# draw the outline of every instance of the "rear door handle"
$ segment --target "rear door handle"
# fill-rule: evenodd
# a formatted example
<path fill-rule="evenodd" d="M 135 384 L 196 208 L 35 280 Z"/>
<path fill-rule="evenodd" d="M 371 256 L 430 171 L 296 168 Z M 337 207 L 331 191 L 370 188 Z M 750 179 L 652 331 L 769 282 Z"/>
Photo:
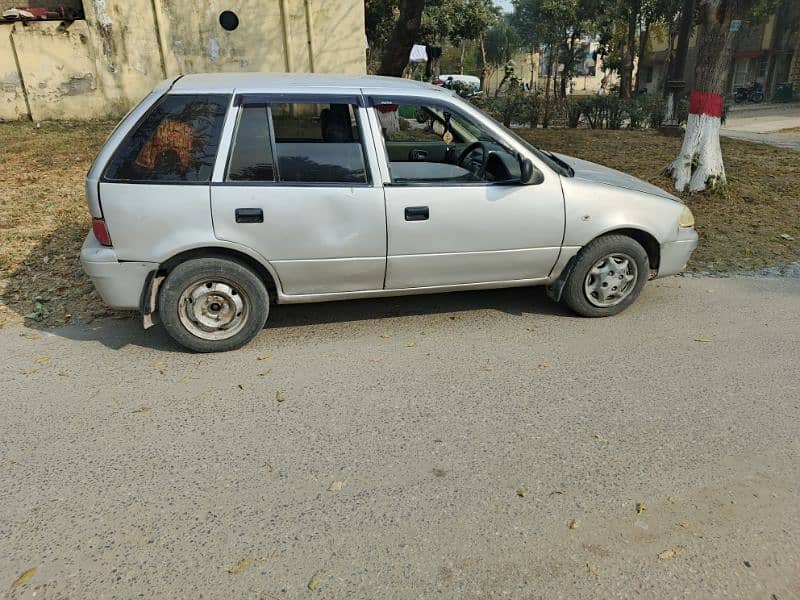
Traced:
<path fill-rule="evenodd" d="M 429 206 L 417 206 L 415 207 L 405 207 L 405 221 L 421 221 L 429 219 Z"/>
<path fill-rule="evenodd" d="M 259 208 L 237 208 L 235 211 L 235 219 L 237 223 L 263 223 L 264 220 L 263 215 L 263 210 Z"/>
<path fill-rule="evenodd" d="M 424 150 L 417 149 L 413 149 L 410 153 L 410 161 L 424 161 L 428 156 L 428 152 Z"/>

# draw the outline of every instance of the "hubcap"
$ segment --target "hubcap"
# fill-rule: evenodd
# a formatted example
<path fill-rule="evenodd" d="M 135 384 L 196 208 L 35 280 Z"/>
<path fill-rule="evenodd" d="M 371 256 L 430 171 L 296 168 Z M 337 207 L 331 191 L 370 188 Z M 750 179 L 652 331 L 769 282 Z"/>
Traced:
<path fill-rule="evenodd" d="M 230 283 L 221 281 L 202 281 L 190 285 L 182 294 L 179 303 L 179 318 L 184 327 L 192 334 L 202 339 L 211 340 L 218 340 L 230 338 L 240 331 L 246 322 L 249 310 L 249 302 L 246 296 Z"/>
<path fill-rule="evenodd" d="M 632 291 L 636 284 L 638 276 L 638 270 L 635 260 L 626 254 L 614 253 L 603 258 L 593 265 L 586 277 L 584 287 L 586 298 L 594 305 L 600 307 L 608 307 L 616 305 L 626 298 Z"/>

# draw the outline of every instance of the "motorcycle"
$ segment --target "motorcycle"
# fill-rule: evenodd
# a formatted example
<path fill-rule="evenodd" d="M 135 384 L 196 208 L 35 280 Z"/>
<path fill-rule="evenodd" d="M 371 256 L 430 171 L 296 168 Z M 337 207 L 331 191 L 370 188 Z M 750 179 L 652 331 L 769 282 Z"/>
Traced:
<path fill-rule="evenodd" d="M 765 98 L 763 85 L 756 81 L 754 81 L 746 85 L 734 88 L 734 100 L 737 104 L 747 101 L 755 103 L 759 103 L 763 102 Z"/>

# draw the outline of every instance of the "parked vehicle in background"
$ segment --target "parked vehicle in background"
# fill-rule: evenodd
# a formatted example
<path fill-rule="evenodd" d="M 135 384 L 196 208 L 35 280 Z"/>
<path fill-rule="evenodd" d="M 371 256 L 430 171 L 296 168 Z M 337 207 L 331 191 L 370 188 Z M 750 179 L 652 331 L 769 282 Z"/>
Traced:
<path fill-rule="evenodd" d="M 734 101 L 737 103 L 741 103 L 747 101 L 754 103 L 759 103 L 763 102 L 765 98 L 763 86 L 757 81 L 753 81 L 745 86 L 741 86 L 734 88 Z"/>
<path fill-rule="evenodd" d="M 106 302 L 114 308 L 141 310 L 147 327 L 158 317 L 174 340 L 195 351 L 222 351 L 242 347 L 263 328 L 272 305 L 463 290 L 544 285 L 553 299 L 562 300 L 577 314 L 594 317 L 615 315 L 632 304 L 649 278 L 681 272 L 698 241 L 691 212 L 674 196 L 650 184 L 608 168 L 536 148 L 447 89 L 398 78 L 248 74 L 217 74 L 180 76 L 159 85 L 113 132 L 90 169 L 85 187 L 94 224 L 81 252 L 82 264 Z"/>

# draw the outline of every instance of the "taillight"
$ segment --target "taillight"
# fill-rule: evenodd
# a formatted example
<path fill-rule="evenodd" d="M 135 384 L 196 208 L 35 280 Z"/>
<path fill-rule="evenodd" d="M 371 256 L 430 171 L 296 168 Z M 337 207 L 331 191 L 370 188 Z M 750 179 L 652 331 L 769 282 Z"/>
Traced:
<path fill-rule="evenodd" d="M 112 242 L 106 226 L 105 220 L 102 218 L 93 218 L 92 225 L 93 234 L 100 243 L 105 246 L 112 246 Z"/>

